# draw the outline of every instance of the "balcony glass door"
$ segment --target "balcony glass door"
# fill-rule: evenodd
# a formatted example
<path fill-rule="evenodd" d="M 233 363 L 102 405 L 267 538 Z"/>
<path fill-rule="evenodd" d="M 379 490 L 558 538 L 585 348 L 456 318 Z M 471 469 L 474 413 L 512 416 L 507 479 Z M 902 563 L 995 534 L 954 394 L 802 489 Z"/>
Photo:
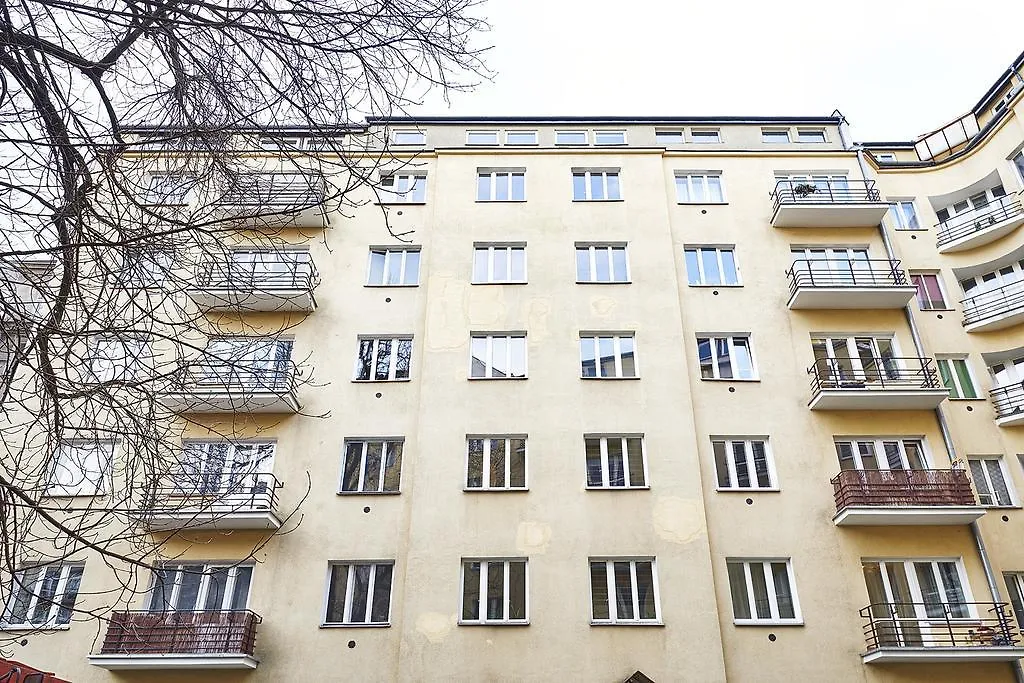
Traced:
<path fill-rule="evenodd" d="M 841 470 L 923 470 L 928 468 L 921 441 L 912 439 L 898 440 L 862 440 L 836 441 L 836 448 Z"/>
<path fill-rule="evenodd" d="M 195 563 L 166 564 L 154 572 L 150 595 L 149 612 L 215 612 L 246 609 L 252 572 L 252 566 L 223 566 Z"/>
<path fill-rule="evenodd" d="M 186 444 L 177 474 L 174 478 L 177 495 L 217 495 L 220 504 L 235 507 L 242 505 L 267 508 L 270 483 L 269 475 L 272 470 L 275 443 L 190 442 Z"/>
<path fill-rule="evenodd" d="M 871 276 L 871 269 L 867 249 L 840 247 L 829 248 L 801 248 L 791 250 L 797 272 L 808 271 L 814 284 L 821 286 L 848 286 L 859 283 L 864 284 L 869 283 Z"/>
<path fill-rule="evenodd" d="M 849 182 L 846 175 L 838 174 L 787 174 L 776 176 L 776 181 L 789 181 L 779 187 L 786 195 L 787 200 L 814 202 L 843 201 L 848 200 L 849 190 Z"/>
<path fill-rule="evenodd" d="M 965 309 L 991 308 L 993 313 L 999 312 L 996 308 L 1002 306 L 1009 308 L 1011 304 L 1006 299 L 1011 298 L 1016 302 L 1024 291 L 1024 261 L 1017 261 L 990 272 L 961 280 L 960 283 L 967 299 L 964 303 Z"/>
<path fill-rule="evenodd" d="M 970 221 L 972 216 L 983 216 L 994 208 L 992 204 L 1001 202 L 1006 193 L 1002 185 L 998 185 L 976 193 L 965 199 L 937 210 L 937 216 L 941 224 L 962 225 Z M 978 225 L 979 229 L 987 226 L 987 222 L 982 225 Z"/>
<path fill-rule="evenodd" d="M 827 382 L 833 386 L 852 386 L 858 384 L 881 382 L 898 379 L 900 375 L 900 367 L 896 358 L 895 341 L 890 338 L 860 337 L 828 337 L 811 339 L 818 374 L 823 383 Z"/>
<path fill-rule="evenodd" d="M 888 560 L 884 561 L 866 561 L 862 564 L 875 625 L 875 635 L 881 646 L 915 646 L 948 644 L 943 641 L 943 630 L 949 619 L 966 619 L 974 616 L 965 596 L 965 581 L 958 561 L 932 561 Z"/>
<path fill-rule="evenodd" d="M 212 339 L 207 347 L 208 354 L 222 361 L 211 359 L 204 365 L 205 373 L 204 382 L 229 386 L 240 386 L 245 389 L 254 390 L 279 390 L 287 386 L 293 344 L 292 340 L 236 339 Z"/>

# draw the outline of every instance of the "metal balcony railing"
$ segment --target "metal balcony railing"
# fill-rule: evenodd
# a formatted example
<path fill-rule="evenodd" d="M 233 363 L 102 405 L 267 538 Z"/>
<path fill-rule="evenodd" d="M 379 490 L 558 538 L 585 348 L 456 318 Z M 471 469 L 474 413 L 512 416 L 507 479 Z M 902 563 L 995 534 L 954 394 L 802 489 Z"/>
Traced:
<path fill-rule="evenodd" d="M 984 292 L 964 299 L 960 302 L 964 310 L 962 324 L 966 326 L 1000 316 L 1008 313 L 1024 311 L 1024 281 L 1019 281 L 988 290 Z"/>
<path fill-rule="evenodd" d="M 941 248 L 945 245 L 980 231 L 1007 220 L 1020 216 L 1024 210 L 1020 201 L 1009 197 L 1001 197 L 981 209 L 953 217 L 946 221 L 939 222 L 936 226 L 937 234 L 937 246 Z"/>
<path fill-rule="evenodd" d="M 1020 632 L 1013 622 L 1011 611 L 1006 603 L 923 603 L 900 602 L 872 604 L 860 610 L 860 616 L 867 620 L 863 628 L 868 652 L 884 648 L 915 647 L 975 648 L 1017 646 L 1020 641 Z"/>
<path fill-rule="evenodd" d="M 266 253 L 261 260 L 251 261 L 211 261 L 206 263 L 199 274 L 198 282 L 201 289 L 256 290 L 260 291 L 291 290 L 311 291 L 319 282 L 319 274 L 307 253 L 303 253 L 302 258 L 290 259 Z"/>
<path fill-rule="evenodd" d="M 212 361 L 197 363 L 190 368 L 190 372 L 179 390 L 183 391 L 196 390 L 203 392 L 244 393 L 257 392 L 292 393 L 296 391 L 296 366 L 291 360 L 267 363 L 264 359 L 242 358 L 234 358 L 222 362 Z"/>
<path fill-rule="evenodd" d="M 942 470 L 844 470 L 831 480 L 834 490 L 837 512 L 852 506 L 971 506 L 977 505 L 967 473 L 960 469 Z"/>
<path fill-rule="evenodd" d="M 261 209 L 294 210 L 319 206 L 325 202 L 327 186 L 322 176 L 315 173 L 306 174 L 294 173 L 246 173 L 238 176 L 217 203 L 222 206 L 247 207 L 256 207 Z"/>
<path fill-rule="evenodd" d="M 997 418 L 1003 418 L 1020 415 L 1024 412 L 1024 382 L 994 387 L 990 392 L 990 395 Z"/>
<path fill-rule="evenodd" d="M 278 507 L 277 491 L 284 485 L 271 473 L 248 473 L 235 476 L 231 474 L 211 476 L 198 472 L 179 474 L 173 481 L 161 480 L 155 487 L 152 511 L 159 514 L 174 514 L 180 512 L 183 517 L 198 511 L 222 515 L 236 512 L 273 511 Z"/>
<path fill-rule="evenodd" d="M 877 203 L 882 201 L 879 191 L 872 180 L 854 180 L 842 182 L 828 181 L 794 180 L 783 179 L 778 181 L 770 196 L 773 201 L 773 207 L 777 210 L 780 205 L 801 204 L 832 204 Z"/>
<path fill-rule="evenodd" d="M 128 655 L 219 654 L 253 655 L 257 628 L 262 618 L 250 610 L 227 610 L 223 611 L 176 611 L 160 612 L 126 611 L 112 613 L 100 653 Z"/>
<path fill-rule="evenodd" d="M 827 288 L 864 287 L 908 286 L 909 282 L 905 274 L 899 267 L 901 261 L 884 259 L 797 259 L 786 273 L 789 280 L 791 293 L 795 293 L 800 288 L 812 287 Z"/>
<path fill-rule="evenodd" d="M 932 389 L 941 387 L 931 358 L 911 357 L 875 357 L 870 359 L 858 358 L 859 367 L 851 367 L 851 361 L 847 359 L 826 358 L 817 360 L 807 371 L 811 378 L 811 388 L 815 393 L 824 389 L 841 389 L 860 390 L 864 389 L 881 390 Z"/>

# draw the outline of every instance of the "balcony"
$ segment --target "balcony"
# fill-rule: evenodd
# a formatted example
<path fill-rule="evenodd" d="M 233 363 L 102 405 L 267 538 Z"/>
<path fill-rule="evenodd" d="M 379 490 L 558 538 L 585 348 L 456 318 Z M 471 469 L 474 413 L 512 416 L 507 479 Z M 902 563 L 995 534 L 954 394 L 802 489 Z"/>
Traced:
<path fill-rule="evenodd" d="M 865 664 L 912 663 L 987 662 L 1010 661 L 1024 658 L 1024 647 L 1020 647 L 1020 632 L 1014 624 L 1007 603 L 960 603 L 946 604 L 936 603 L 885 603 L 873 604 L 860 610 L 860 616 L 866 620 L 864 631 L 867 647 L 861 658 Z"/>
<path fill-rule="evenodd" d="M 858 359 L 858 366 L 853 368 L 849 359 L 826 358 L 816 361 L 807 371 L 811 378 L 812 399 L 809 403 L 810 410 L 932 410 L 948 397 L 948 390 L 939 382 L 930 358 L 910 357 L 906 358 L 886 357 L 887 358 Z"/>
<path fill-rule="evenodd" d="M 276 363 L 272 366 L 261 366 L 252 359 L 241 358 L 228 362 L 209 362 L 197 364 L 186 376 L 177 389 L 161 396 L 160 401 L 168 410 L 179 413 L 298 413 L 301 407 L 297 397 L 296 375 L 297 371 L 292 362 Z"/>
<path fill-rule="evenodd" d="M 790 287 L 789 309 L 884 309 L 903 308 L 916 295 L 916 288 L 908 281 L 897 260 L 813 259 L 798 259 L 786 273 Z"/>
<path fill-rule="evenodd" d="M 779 180 L 771 196 L 773 203 L 772 225 L 777 228 L 806 227 L 828 228 L 833 227 L 874 227 L 879 225 L 889 206 L 881 197 L 872 180 L 843 183 L 817 181 Z"/>
<path fill-rule="evenodd" d="M 837 513 L 832 519 L 837 526 L 964 525 L 985 515 L 985 509 L 977 504 L 966 472 L 958 469 L 946 470 L 844 470 L 831 480 L 834 490 Z"/>
<path fill-rule="evenodd" d="M 244 222 L 258 228 L 302 228 L 321 229 L 329 227 L 328 211 L 326 206 L 328 187 L 323 177 L 313 172 L 305 173 L 247 173 L 237 176 L 234 183 L 213 206 L 220 219 Z"/>
<path fill-rule="evenodd" d="M 937 235 L 937 245 L 939 253 L 949 253 L 968 250 L 990 243 L 1008 234 L 1024 223 L 1024 210 L 1020 201 L 1009 197 L 1001 197 L 984 208 L 956 216 L 936 225 Z"/>
<path fill-rule="evenodd" d="M 312 312 L 317 307 L 313 292 L 319 281 L 319 275 L 307 252 L 283 252 L 279 254 L 265 253 L 254 253 L 258 258 L 254 260 L 235 260 L 225 263 L 208 263 L 197 278 L 198 285 L 190 290 L 190 296 L 203 311 L 235 310 L 240 311 L 289 312 L 293 311 Z"/>
<path fill-rule="evenodd" d="M 999 330 L 1024 322 L 1024 281 L 1017 281 L 967 298 L 961 301 L 964 313 L 962 322 L 966 332 L 978 332 Z"/>
<path fill-rule="evenodd" d="M 990 396 L 996 415 L 996 424 L 1001 427 L 1007 427 L 1024 426 L 1024 382 L 996 387 L 991 390 Z"/>
<path fill-rule="evenodd" d="M 278 514 L 277 491 L 284 485 L 269 473 L 253 473 L 241 476 L 231 482 L 206 482 L 201 474 L 192 480 L 158 485 L 155 490 L 153 504 L 144 511 L 146 524 L 151 531 L 206 530 L 275 530 L 280 528 L 282 521 Z"/>
<path fill-rule="evenodd" d="M 248 610 L 230 611 L 156 612 L 129 611 L 112 613 L 100 653 L 88 656 L 91 665 L 110 670 L 241 669 L 255 669 L 260 661 L 254 655 L 256 628 L 261 621 L 259 616 Z"/>

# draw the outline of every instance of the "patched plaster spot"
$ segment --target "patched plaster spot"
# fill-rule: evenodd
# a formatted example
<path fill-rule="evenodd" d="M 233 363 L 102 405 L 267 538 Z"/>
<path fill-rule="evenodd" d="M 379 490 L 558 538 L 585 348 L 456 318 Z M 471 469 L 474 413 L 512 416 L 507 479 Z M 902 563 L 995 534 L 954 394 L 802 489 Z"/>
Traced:
<path fill-rule="evenodd" d="M 591 309 L 594 314 L 600 316 L 607 316 L 612 314 L 616 307 L 616 303 L 613 299 L 602 297 L 596 297 L 591 300 Z"/>
<path fill-rule="evenodd" d="M 548 300 L 535 298 L 525 304 L 525 317 L 528 322 L 529 338 L 531 343 L 535 343 L 549 339 L 551 336 L 551 332 L 548 326 L 548 317 L 551 311 L 551 305 Z"/>
<path fill-rule="evenodd" d="M 468 317 L 466 311 L 469 285 L 447 273 L 440 273 L 431 276 L 429 285 L 432 291 L 440 292 L 438 296 L 432 298 L 428 310 L 427 317 L 428 339 L 433 350 L 442 350 L 457 349 L 465 345 L 466 339 L 464 331 L 468 326 Z"/>
<path fill-rule="evenodd" d="M 698 539 L 706 533 L 706 528 L 699 503 L 694 500 L 666 496 L 658 498 L 655 504 L 652 517 L 654 529 L 658 536 L 664 540 L 675 543 L 686 544 Z"/>
<path fill-rule="evenodd" d="M 537 553 L 540 554 L 546 553 L 547 547 L 551 538 L 551 528 L 547 523 L 524 521 L 518 525 L 516 540 L 516 546 L 518 551 L 525 554 Z"/>
<path fill-rule="evenodd" d="M 432 643 L 439 643 L 444 641 L 447 637 L 457 621 L 454 615 L 433 612 L 421 613 L 416 621 L 416 630 L 423 635 Z"/>

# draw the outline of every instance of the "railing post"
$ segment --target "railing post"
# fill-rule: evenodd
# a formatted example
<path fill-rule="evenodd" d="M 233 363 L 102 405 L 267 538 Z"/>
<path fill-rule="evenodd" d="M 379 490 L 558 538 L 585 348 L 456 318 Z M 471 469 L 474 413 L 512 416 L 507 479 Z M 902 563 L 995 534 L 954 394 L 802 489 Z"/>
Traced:
<path fill-rule="evenodd" d="M 943 607 L 943 613 L 945 618 L 946 624 L 950 639 L 950 646 L 956 646 L 956 639 L 953 628 L 951 611 L 949 605 L 945 603 L 942 603 Z"/>

